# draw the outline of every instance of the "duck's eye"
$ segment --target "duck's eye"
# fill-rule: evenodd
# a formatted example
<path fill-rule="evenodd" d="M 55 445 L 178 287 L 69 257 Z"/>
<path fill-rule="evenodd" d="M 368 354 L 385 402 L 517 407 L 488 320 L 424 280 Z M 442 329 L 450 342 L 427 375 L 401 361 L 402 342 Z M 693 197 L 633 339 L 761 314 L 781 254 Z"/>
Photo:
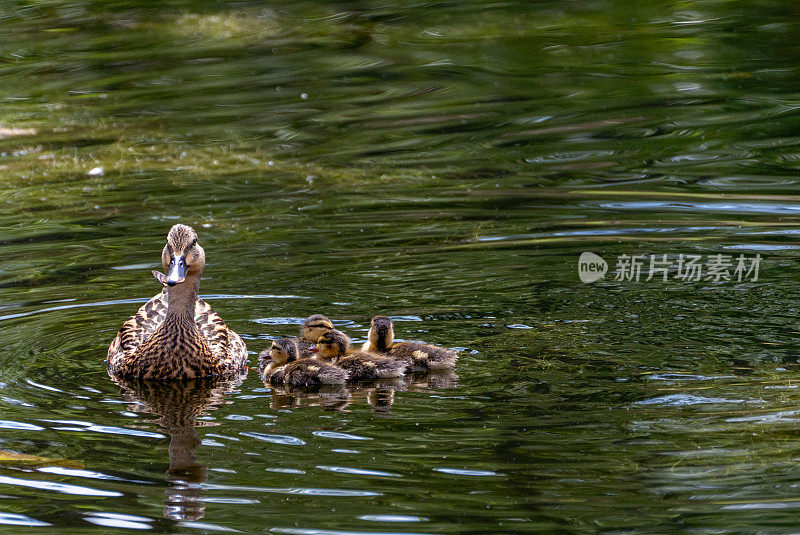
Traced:
<path fill-rule="evenodd" d="M 190 245 L 190 247 L 194 247 L 197 243 L 197 239 L 195 238 Z"/>

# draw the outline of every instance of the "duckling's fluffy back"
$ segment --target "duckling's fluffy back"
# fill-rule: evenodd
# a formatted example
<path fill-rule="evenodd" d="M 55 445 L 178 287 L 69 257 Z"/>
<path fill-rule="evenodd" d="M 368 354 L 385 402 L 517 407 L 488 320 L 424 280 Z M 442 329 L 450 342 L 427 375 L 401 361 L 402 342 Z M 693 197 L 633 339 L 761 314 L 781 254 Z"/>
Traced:
<path fill-rule="evenodd" d="M 274 384 L 283 384 L 296 387 L 305 387 L 323 385 L 344 384 L 348 377 L 348 372 L 340 367 L 313 359 L 301 359 L 290 363 L 273 371 L 265 378 Z"/>
<path fill-rule="evenodd" d="M 458 352 L 442 347 L 416 342 L 399 342 L 392 345 L 387 354 L 392 357 L 408 362 L 410 370 L 415 371 L 433 371 L 450 369 L 454 367 L 458 356 Z"/>
<path fill-rule="evenodd" d="M 336 365 L 349 372 L 349 380 L 373 380 L 389 378 L 398 378 L 404 375 L 406 367 L 406 362 L 394 358 L 366 353 L 361 351 L 354 351 L 336 360 Z"/>

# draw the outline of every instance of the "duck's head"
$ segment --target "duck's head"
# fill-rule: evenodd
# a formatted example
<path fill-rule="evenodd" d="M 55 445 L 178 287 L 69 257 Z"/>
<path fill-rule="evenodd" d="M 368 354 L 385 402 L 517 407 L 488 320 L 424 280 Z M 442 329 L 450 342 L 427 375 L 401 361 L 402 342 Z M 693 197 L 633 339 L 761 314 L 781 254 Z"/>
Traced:
<path fill-rule="evenodd" d="M 273 342 L 269 352 L 270 360 L 279 366 L 297 360 L 299 355 L 297 343 L 292 338 L 281 338 Z"/>
<path fill-rule="evenodd" d="M 154 270 L 153 275 L 166 286 L 171 287 L 184 282 L 188 278 L 199 278 L 204 268 L 205 262 L 205 254 L 203 248 L 197 243 L 197 234 L 191 227 L 181 224 L 176 224 L 170 230 L 167 237 L 167 242 L 162 252 L 162 265 L 166 276 Z"/>
<path fill-rule="evenodd" d="M 334 327 L 330 319 L 321 314 L 316 314 L 307 318 L 303 323 L 301 327 L 300 334 L 301 339 L 311 342 L 316 343 L 322 334 L 334 329 Z"/>
<path fill-rule="evenodd" d="M 338 330 L 332 329 L 322 334 L 317 341 L 316 352 L 322 360 L 329 361 L 346 354 L 350 347 L 350 341 L 347 335 Z"/>
<path fill-rule="evenodd" d="M 384 351 L 391 347 L 394 341 L 393 322 L 386 316 L 373 316 L 368 334 L 368 340 L 371 347 L 379 351 Z"/>

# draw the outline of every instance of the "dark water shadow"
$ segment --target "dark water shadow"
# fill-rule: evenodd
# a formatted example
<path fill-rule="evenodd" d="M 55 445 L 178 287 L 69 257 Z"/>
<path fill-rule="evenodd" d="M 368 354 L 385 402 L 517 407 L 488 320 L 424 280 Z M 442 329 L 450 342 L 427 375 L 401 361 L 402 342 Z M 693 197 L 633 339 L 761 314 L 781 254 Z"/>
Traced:
<path fill-rule="evenodd" d="M 234 379 L 216 379 L 208 378 L 172 381 L 146 380 L 127 380 L 115 379 L 122 389 L 122 397 L 133 404 L 132 411 L 154 414 L 159 418 L 150 421 L 159 424 L 169 436 L 169 466 L 165 474 L 166 481 L 169 485 L 164 494 L 164 517 L 178 521 L 194 521 L 204 517 L 205 506 L 200 498 L 201 484 L 207 481 L 207 467 L 198 463 L 195 452 L 201 441 L 196 431 L 196 427 L 218 425 L 214 422 L 202 421 L 197 418 L 227 402 L 224 396 L 240 384 L 244 376 Z"/>

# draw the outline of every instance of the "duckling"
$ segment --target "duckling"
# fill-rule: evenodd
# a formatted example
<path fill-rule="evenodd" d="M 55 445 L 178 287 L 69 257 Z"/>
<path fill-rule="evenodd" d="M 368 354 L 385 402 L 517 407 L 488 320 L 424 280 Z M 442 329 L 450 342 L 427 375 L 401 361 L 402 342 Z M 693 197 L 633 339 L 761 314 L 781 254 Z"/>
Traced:
<path fill-rule="evenodd" d="M 335 328 L 329 318 L 321 314 L 315 314 L 310 316 L 302 323 L 299 337 L 293 338 L 297 345 L 299 353 L 298 358 L 308 358 L 313 357 L 318 338 L 325 332 Z M 264 363 L 270 360 L 270 355 L 271 347 L 262 351 L 259 355 L 259 368 L 263 367 Z"/>
<path fill-rule="evenodd" d="M 303 323 L 300 330 L 300 336 L 296 339 L 299 350 L 299 354 L 300 358 L 312 357 L 314 353 L 314 349 L 319 338 L 324 333 L 334 329 L 334 326 L 329 318 L 321 314 L 314 314 L 306 319 Z"/>
<path fill-rule="evenodd" d="M 459 353 L 453 350 L 433 345 L 416 342 L 402 342 L 394 343 L 394 334 L 391 319 L 385 316 L 373 316 L 368 334 L 368 339 L 362 347 L 362 351 L 373 352 L 409 362 L 409 371 L 429 371 L 444 370 L 454 368 Z"/>
<path fill-rule="evenodd" d="M 346 334 L 334 329 L 323 334 L 317 342 L 316 358 L 326 362 L 333 362 L 341 368 L 349 372 L 349 380 L 372 380 L 401 377 L 405 374 L 406 363 L 393 358 L 389 358 L 360 351 L 351 351 L 350 341 Z"/>
<path fill-rule="evenodd" d="M 182 379 L 202 377 L 231 377 L 246 373 L 247 355 L 246 347 L 240 336 L 226 326 L 222 319 L 198 295 L 201 277 L 205 264 L 205 252 L 198 243 L 196 232 L 189 226 L 176 224 L 169 231 L 166 244 L 162 252 L 162 264 L 166 275 L 154 270 L 153 274 L 163 287 L 162 292 L 151 299 L 124 323 L 108 350 L 106 363 L 109 374 L 113 377 L 153 379 Z"/>
<path fill-rule="evenodd" d="M 298 359 L 299 352 L 297 343 L 294 339 L 283 338 L 273 342 L 269 352 L 270 361 L 261 371 L 262 379 L 273 384 L 301 387 L 337 384 L 344 384 L 348 377 L 348 372 L 335 365 L 310 358 Z"/>

